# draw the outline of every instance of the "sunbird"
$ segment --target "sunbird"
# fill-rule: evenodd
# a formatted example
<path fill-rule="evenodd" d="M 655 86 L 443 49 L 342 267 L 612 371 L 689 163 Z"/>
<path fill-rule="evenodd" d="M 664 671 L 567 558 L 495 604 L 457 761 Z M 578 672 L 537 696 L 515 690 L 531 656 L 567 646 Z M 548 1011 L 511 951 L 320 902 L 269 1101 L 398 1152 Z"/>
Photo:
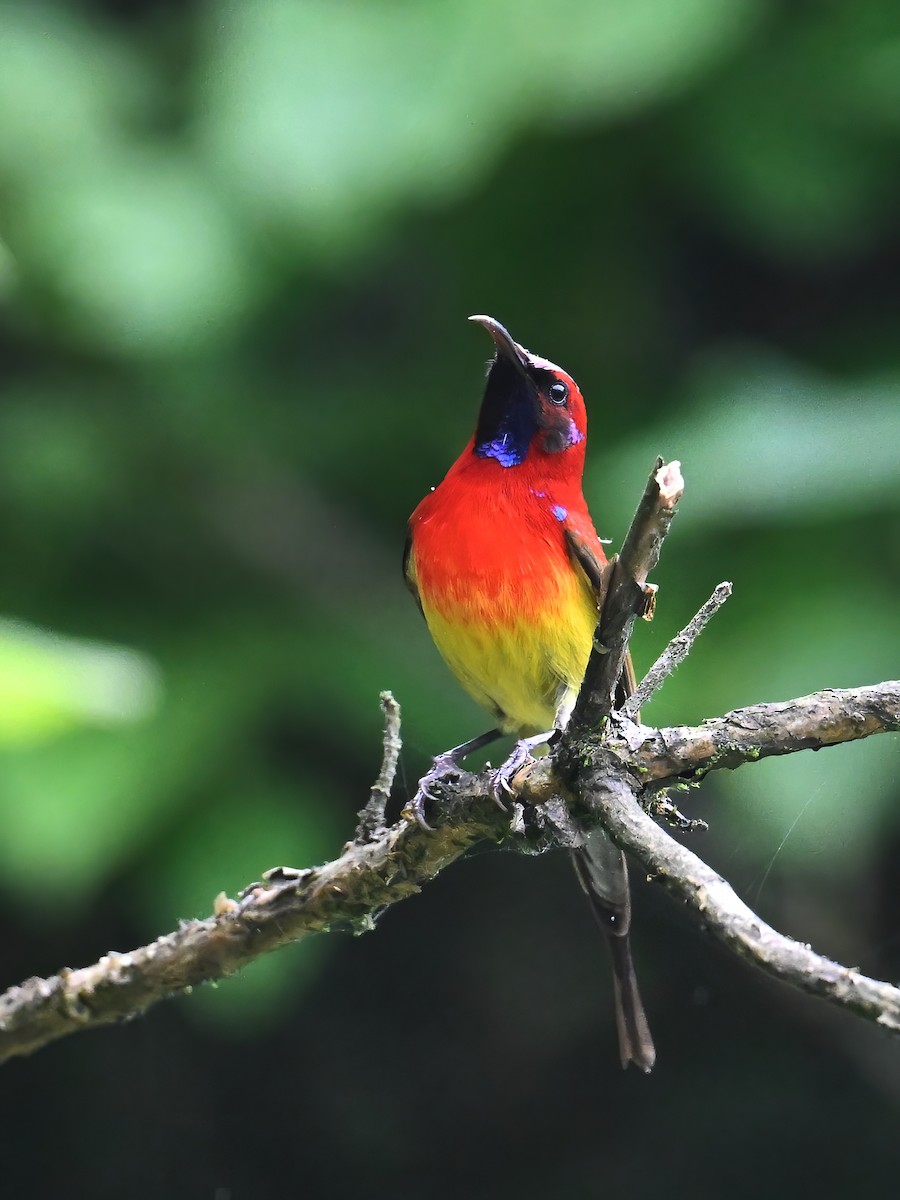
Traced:
<path fill-rule="evenodd" d="M 410 518 L 404 558 L 404 576 L 421 609 L 438 650 L 465 690 L 492 715 L 496 727 L 440 756 L 420 784 L 419 797 L 428 796 L 428 785 L 459 766 L 466 755 L 502 736 L 513 735 L 519 740 L 517 764 L 527 760 L 527 752 L 555 736 L 568 723 L 586 667 L 598 619 L 598 601 L 607 560 L 582 492 L 587 423 L 584 397 L 572 377 L 558 366 L 524 349 L 493 317 L 478 315 L 469 318 L 485 327 L 495 344 L 474 434 L 441 483 L 422 500 Z M 621 1061 L 649 1072 L 655 1063 L 655 1051 L 637 985 L 629 943 L 630 895 L 625 857 L 602 830 L 589 834 L 585 848 L 571 852 L 576 874 L 605 933 L 612 960 L 616 1020 Z M 618 689 L 622 700 L 634 689 L 634 677 L 629 658 Z"/>

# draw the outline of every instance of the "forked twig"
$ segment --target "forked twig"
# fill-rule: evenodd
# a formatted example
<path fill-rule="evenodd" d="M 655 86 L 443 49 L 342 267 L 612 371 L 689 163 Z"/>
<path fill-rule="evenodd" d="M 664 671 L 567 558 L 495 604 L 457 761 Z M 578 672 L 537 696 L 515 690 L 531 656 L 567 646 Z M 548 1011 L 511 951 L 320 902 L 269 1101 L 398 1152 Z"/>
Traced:
<path fill-rule="evenodd" d="M 687 657 L 699 635 L 712 617 L 732 594 L 733 588 L 731 583 L 726 581 L 719 584 L 710 597 L 692 619 L 670 642 L 648 671 L 635 691 L 622 707 L 624 715 L 633 720 L 664 682 Z"/>

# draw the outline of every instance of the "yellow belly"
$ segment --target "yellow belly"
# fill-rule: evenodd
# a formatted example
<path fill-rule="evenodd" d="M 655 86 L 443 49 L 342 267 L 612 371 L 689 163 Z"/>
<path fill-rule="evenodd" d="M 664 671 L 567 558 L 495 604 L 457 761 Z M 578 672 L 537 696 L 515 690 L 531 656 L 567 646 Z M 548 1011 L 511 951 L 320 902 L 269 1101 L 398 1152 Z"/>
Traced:
<path fill-rule="evenodd" d="M 584 675 L 597 619 L 596 606 L 588 584 L 574 569 L 543 580 L 540 602 L 528 604 L 526 617 L 519 597 L 492 596 L 488 603 L 477 595 L 461 596 L 438 607 L 422 594 L 423 611 L 436 646 L 462 685 L 477 702 L 491 712 L 504 732 L 522 736 L 551 729 L 560 706 L 571 705 Z"/>

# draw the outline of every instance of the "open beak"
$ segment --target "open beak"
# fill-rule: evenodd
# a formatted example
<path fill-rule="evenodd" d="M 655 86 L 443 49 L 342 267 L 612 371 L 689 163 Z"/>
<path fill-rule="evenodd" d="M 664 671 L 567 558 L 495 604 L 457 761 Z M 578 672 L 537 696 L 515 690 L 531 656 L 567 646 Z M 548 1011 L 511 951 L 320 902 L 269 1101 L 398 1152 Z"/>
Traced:
<path fill-rule="evenodd" d="M 501 356 L 514 366 L 522 375 L 527 377 L 528 369 L 530 364 L 528 353 L 522 346 L 515 342 L 505 327 L 493 318 L 486 315 L 474 315 L 467 318 L 471 321 L 481 324 L 491 336 L 497 348 L 498 357 Z"/>

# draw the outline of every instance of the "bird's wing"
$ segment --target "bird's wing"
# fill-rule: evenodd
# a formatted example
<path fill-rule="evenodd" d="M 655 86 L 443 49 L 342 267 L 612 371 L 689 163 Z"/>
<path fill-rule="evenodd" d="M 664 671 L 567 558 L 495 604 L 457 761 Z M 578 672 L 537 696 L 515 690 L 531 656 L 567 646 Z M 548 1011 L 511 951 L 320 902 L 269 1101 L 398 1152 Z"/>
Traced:
<path fill-rule="evenodd" d="M 567 549 L 572 561 L 580 567 L 592 589 L 597 605 L 599 614 L 602 610 L 613 563 L 598 555 L 596 547 L 591 544 L 591 539 L 571 527 L 565 527 L 564 534 Z M 621 707 L 637 687 L 630 651 L 626 656 L 621 676 L 616 691 L 616 706 Z"/>
<path fill-rule="evenodd" d="M 602 553 L 598 554 L 590 539 L 570 526 L 564 528 L 564 536 L 569 556 L 581 569 L 589 582 L 598 602 L 598 610 L 602 605 L 602 600 L 606 590 L 607 576 L 609 565 Z"/>
<path fill-rule="evenodd" d="M 424 613 L 418 588 L 413 551 L 412 529 L 408 527 L 403 556 L 403 575 L 407 587 L 415 599 L 420 611 Z"/>

